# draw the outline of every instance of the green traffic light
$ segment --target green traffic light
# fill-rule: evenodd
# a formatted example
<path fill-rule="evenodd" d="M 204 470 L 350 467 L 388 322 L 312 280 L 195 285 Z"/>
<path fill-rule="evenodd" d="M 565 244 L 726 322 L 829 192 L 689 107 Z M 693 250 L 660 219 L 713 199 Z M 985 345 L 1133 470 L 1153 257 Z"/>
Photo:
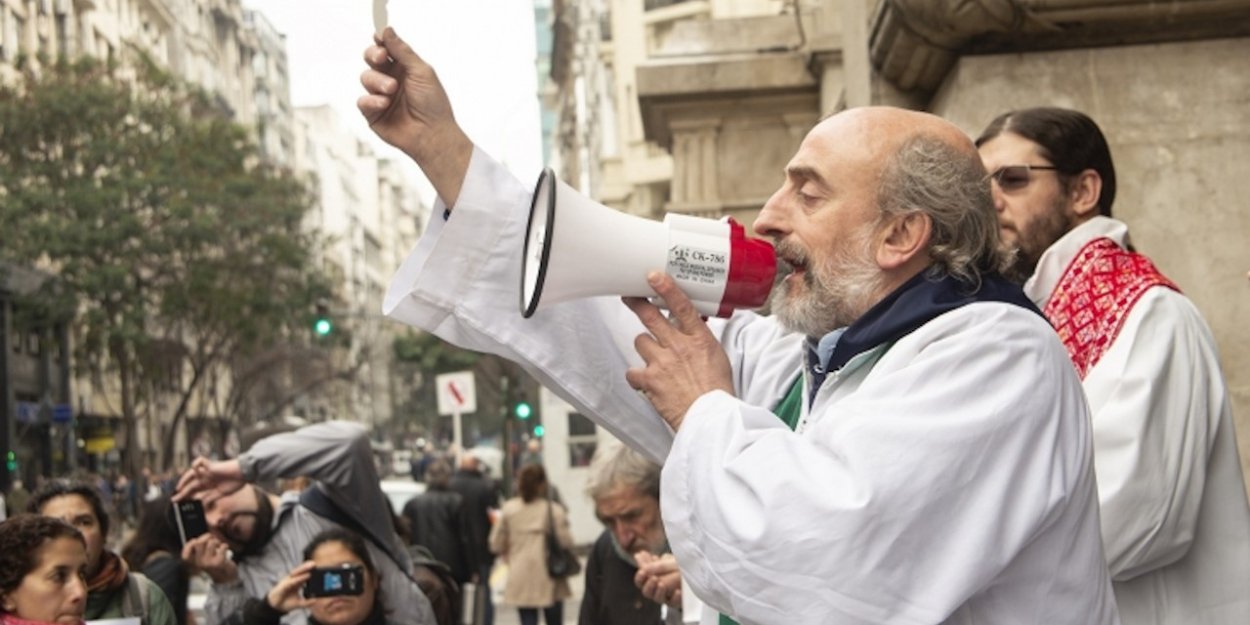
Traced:
<path fill-rule="evenodd" d="M 540 425 L 536 425 L 533 430 L 534 436 L 540 438 L 544 436 L 545 430 L 544 426 Z"/>
<path fill-rule="evenodd" d="M 314 327 L 316 334 L 320 336 L 326 336 L 330 334 L 333 328 L 333 326 L 330 320 L 326 318 L 321 318 L 316 320 Z"/>
<path fill-rule="evenodd" d="M 529 418 L 532 414 L 532 408 L 527 402 L 518 402 L 513 410 L 516 417 L 523 420 Z"/>

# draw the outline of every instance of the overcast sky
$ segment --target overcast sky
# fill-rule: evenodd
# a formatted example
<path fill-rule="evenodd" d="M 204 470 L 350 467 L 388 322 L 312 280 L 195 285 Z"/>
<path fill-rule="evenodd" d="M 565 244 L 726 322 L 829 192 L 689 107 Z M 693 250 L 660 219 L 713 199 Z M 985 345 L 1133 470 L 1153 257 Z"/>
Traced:
<path fill-rule="evenodd" d="M 506 163 L 523 180 L 536 178 L 542 166 L 535 65 L 535 32 L 532 2 L 525 0 L 390 0 L 388 8 L 391 27 L 435 68 L 448 91 L 458 120 L 475 142 Z M 244 5 L 262 12 L 278 31 L 286 35 L 293 104 L 298 107 L 328 104 L 338 110 L 344 125 L 360 136 L 371 139 L 380 155 L 411 161 L 370 133 L 354 102 L 363 92 L 358 79 L 365 66 L 361 57 L 372 36 L 372 0 L 243 0 Z"/>

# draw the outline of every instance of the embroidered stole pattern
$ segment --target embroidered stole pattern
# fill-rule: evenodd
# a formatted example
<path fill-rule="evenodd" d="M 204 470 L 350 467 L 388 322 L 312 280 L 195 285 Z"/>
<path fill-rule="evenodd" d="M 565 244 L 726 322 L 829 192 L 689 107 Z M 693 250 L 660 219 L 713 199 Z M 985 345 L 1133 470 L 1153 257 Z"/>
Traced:
<path fill-rule="evenodd" d="M 1159 272 L 1150 260 L 1141 254 L 1124 250 L 1112 240 L 1104 237 L 1092 240 L 1081 249 L 1068 266 L 1055 288 L 1043 312 L 1058 333 L 1082 380 L 1106 352 L 1118 334 L 1128 313 L 1148 288 L 1163 286 L 1179 292 L 1179 288 Z"/>

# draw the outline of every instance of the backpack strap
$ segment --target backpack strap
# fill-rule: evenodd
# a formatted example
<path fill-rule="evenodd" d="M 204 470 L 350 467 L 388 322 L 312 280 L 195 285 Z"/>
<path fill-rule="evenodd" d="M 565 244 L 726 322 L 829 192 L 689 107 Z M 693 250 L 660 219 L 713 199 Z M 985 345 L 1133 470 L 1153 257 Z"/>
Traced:
<path fill-rule="evenodd" d="M 122 617 L 139 617 L 141 625 L 148 625 L 147 609 L 150 592 L 149 584 L 144 583 L 147 579 L 139 574 L 131 572 L 127 576 L 126 587 L 122 597 Z"/>

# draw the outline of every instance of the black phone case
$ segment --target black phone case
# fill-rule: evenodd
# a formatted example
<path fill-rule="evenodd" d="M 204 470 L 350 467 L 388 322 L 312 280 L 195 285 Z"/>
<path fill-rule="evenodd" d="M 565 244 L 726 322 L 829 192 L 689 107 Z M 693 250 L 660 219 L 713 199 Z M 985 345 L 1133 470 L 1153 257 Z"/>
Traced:
<path fill-rule="evenodd" d="M 332 568 L 316 568 L 311 571 L 311 575 L 304 587 L 304 597 L 308 598 L 363 594 L 363 566 L 345 566 Z"/>
<path fill-rule="evenodd" d="M 182 543 L 184 544 L 197 537 L 208 532 L 207 523 L 202 502 L 196 500 L 186 500 L 172 503 L 175 509 L 174 516 Z"/>

